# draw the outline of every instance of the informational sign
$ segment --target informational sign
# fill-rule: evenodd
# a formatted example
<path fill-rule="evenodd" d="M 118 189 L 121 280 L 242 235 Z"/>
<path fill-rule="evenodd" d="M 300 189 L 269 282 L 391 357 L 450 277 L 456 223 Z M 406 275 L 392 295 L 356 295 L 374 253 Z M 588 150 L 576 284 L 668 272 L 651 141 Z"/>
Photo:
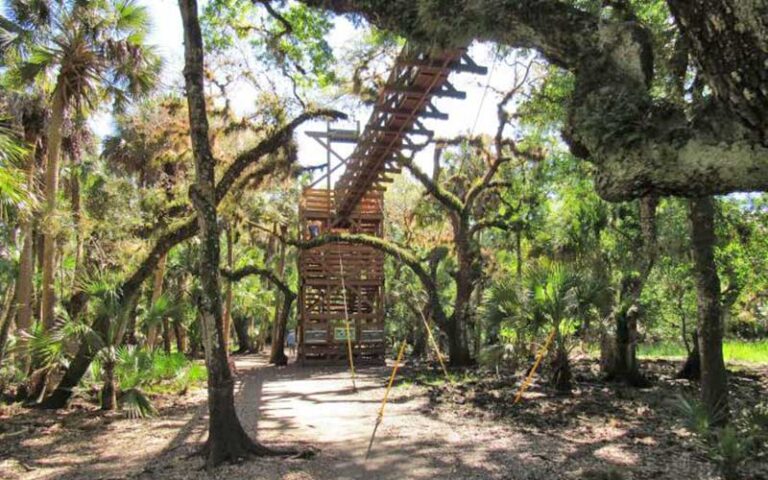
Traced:
<path fill-rule="evenodd" d="M 345 325 L 341 327 L 334 327 L 334 341 L 347 341 L 347 329 Z M 351 338 L 354 342 L 356 339 L 356 333 L 354 328 L 350 325 L 349 331 Z"/>
<path fill-rule="evenodd" d="M 307 344 L 319 344 L 327 342 L 327 333 L 325 329 L 317 329 L 313 330 L 309 329 L 304 331 L 304 342 Z"/>
<path fill-rule="evenodd" d="M 364 342 L 380 342 L 384 340 L 384 331 L 381 329 L 364 329 L 361 333 L 361 340 Z"/>

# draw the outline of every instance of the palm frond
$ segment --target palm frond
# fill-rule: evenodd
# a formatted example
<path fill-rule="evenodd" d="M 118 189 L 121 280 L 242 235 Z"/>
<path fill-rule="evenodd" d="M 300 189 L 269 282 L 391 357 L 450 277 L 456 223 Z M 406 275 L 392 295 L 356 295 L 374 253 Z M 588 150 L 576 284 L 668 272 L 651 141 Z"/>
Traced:
<path fill-rule="evenodd" d="M 126 391 L 124 391 L 120 399 L 121 406 L 126 412 L 128 417 L 134 419 L 146 418 L 156 415 L 157 412 L 151 401 L 144 392 L 137 388 L 133 388 Z"/>

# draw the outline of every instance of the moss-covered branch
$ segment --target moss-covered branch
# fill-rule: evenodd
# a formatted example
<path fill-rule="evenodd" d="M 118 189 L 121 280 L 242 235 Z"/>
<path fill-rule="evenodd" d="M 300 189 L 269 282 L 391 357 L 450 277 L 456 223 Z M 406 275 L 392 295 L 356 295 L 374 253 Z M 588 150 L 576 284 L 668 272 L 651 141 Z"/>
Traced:
<path fill-rule="evenodd" d="M 281 279 L 271 270 L 253 265 L 249 265 L 244 267 L 231 271 L 225 269 L 221 270 L 222 275 L 228 280 L 232 282 L 237 282 L 251 275 L 257 275 L 267 280 L 277 287 L 283 294 L 293 299 L 297 298 L 297 294 Z"/>
<path fill-rule="evenodd" d="M 307 4 L 340 13 L 360 15 L 377 26 L 430 46 L 462 46 L 475 39 L 492 41 L 513 47 L 536 49 L 550 62 L 574 73 L 576 86 L 567 100 L 563 136 L 575 155 L 595 164 L 595 188 L 603 198 L 613 201 L 636 199 L 650 194 L 694 197 L 738 191 L 765 190 L 768 180 L 768 80 L 764 70 L 768 58 L 765 14 L 768 0 L 754 0 L 736 8 L 731 0 L 701 2 L 667 1 L 690 46 L 694 64 L 715 94 L 689 109 L 650 95 L 654 74 L 654 44 L 649 27 L 632 18 L 612 18 L 603 12 L 578 8 L 571 2 L 554 0 L 474 1 L 392 0 L 301 0 Z"/>
<path fill-rule="evenodd" d="M 449 210 L 459 214 L 463 211 L 464 205 L 461 199 L 432 180 L 425 172 L 415 165 L 412 159 L 401 157 L 400 163 L 407 168 L 434 198 L 440 202 L 443 206 Z"/>

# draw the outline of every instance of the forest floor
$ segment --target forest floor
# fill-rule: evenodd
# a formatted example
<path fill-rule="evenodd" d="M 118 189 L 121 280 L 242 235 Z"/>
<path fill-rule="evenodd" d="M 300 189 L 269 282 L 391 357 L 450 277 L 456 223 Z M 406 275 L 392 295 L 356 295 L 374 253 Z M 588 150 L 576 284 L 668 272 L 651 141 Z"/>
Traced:
<path fill-rule="evenodd" d="M 206 472 L 197 451 L 206 437 L 205 390 L 198 390 L 183 396 L 158 398 L 159 416 L 142 420 L 130 420 L 117 413 L 104 415 L 91 405 L 78 402 L 62 413 L 45 412 L 13 406 L 0 408 L 0 479 L 183 479 L 200 478 L 307 480 L 318 479 L 588 479 L 716 479 L 713 467 L 701 454 L 679 422 L 670 403 L 677 393 L 693 392 L 690 383 L 671 379 L 677 365 L 666 361 L 646 362 L 653 387 L 641 390 L 600 382 L 593 360 L 579 361 L 575 367 L 576 388 L 572 396 L 562 398 L 536 382 L 521 405 L 510 407 L 518 378 L 468 372 L 455 386 L 442 381 L 433 371 L 407 367 L 393 390 L 369 460 L 364 458 L 389 371 L 383 367 L 359 370 L 356 393 L 352 391 L 349 373 L 340 368 L 267 367 L 263 356 L 237 357 L 239 412 L 246 430 L 267 445 L 290 445 L 317 450 L 313 459 L 256 459 Z M 757 402 L 768 393 L 768 366 L 744 366 L 731 375 L 735 406 Z M 768 479 L 768 465 L 751 462 L 746 478 Z"/>

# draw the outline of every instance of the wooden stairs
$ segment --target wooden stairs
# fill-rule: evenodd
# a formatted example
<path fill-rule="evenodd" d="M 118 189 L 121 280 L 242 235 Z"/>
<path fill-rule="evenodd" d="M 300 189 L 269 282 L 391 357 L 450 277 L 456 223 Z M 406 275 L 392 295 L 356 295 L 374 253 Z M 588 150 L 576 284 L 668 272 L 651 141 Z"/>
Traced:
<path fill-rule="evenodd" d="M 343 161 L 345 170 L 332 189 L 304 189 L 300 200 L 299 215 L 301 236 L 306 239 L 328 232 L 362 233 L 384 237 L 383 193 L 391 180 L 387 175 L 400 172 L 398 158 L 403 150 L 415 151 L 432 139 L 433 133 L 421 123 L 424 118 L 447 119 L 447 115 L 437 109 L 432 102 L 433 97 L 465 98 L 465 93 L 455 89 L 448 79 L 450 73 L 455 71 L 485 74 L 487 70 L 475 64 L 468 56 L 465 49 L 429 52 L 406 45 L 398 57 L 385 86 L 381 91 L 369 120 L 359 137 L 353 153 Z M 356 244 L 335 243 L 299 252 L 299 320 L 298 361 L 303 364 L 346 364 L 348 360 L 345 318 L 349 318 L 355 364 L 383 364 L 386 348 L 384 322 L 384 254 L 370 247 Z M 330 176 L 330 153 L 331 129 L 326 136 L 329 150 L 328 180 Z M 345 132 L 344 141 L 349 141 L 349 134 Z"/>

